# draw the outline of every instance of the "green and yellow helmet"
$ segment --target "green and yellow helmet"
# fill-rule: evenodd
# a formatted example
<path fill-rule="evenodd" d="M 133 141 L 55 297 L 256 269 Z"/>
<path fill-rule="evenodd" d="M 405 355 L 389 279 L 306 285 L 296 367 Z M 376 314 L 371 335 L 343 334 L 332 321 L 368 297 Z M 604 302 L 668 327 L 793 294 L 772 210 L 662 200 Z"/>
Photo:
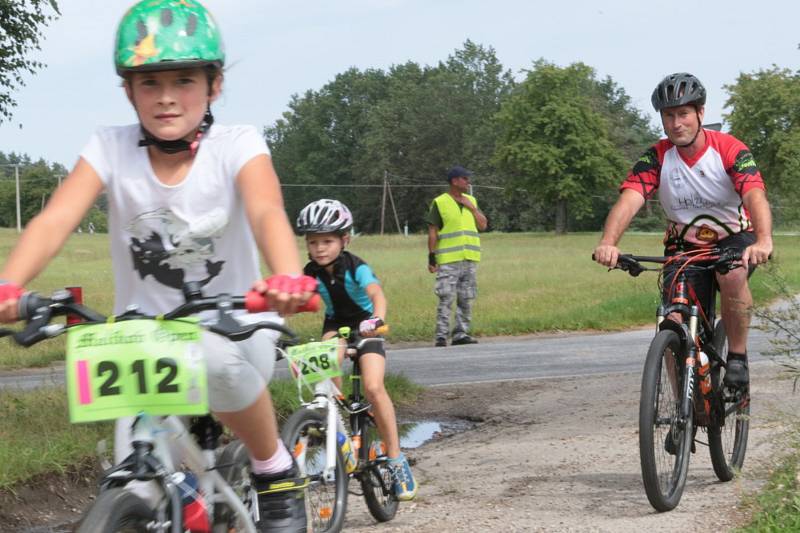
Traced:
<path fill-rule="evenodd" d="M 129 9 L 118 26 L 114 58 L 117 73 L 123 75 L 128 72 L 166 70 L 212 65 L 222 68 L 225 58 L 223 44 L 218 26 L 207 9 L 195 0 L 142 0 Z"/>

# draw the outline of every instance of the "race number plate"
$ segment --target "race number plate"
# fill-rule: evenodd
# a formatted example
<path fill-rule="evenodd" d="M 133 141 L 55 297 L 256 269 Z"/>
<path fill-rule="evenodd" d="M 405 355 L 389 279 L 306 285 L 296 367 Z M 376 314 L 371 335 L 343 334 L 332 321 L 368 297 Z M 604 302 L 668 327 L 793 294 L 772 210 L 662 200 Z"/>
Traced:
<path fill-rule="evenodd" d="M 287 351 L 287 357 L 290 363 L 290 369 L 294 378 L 308 384 L 316 383 L 327 379 L 339 377 L 342 373 L 338 363 L 338 354 L 339 342 L 336 338 L 327 341 L 306 343 L 302 345 L 289 347 Z"/>
<path fill-rule="evenodd" d="M 111 323 L 76 326 L 68 330 L 67 341 L 66 374 L 70 419 L 74 423 L 116 419 L 125 416 L 133 416 L 142 411 L 152 415 L 197 415 L 207 413 L 207 382 L 205 361 L 199 346 L 201 327 L 194 321 L 142 320 L 130 320 Z"/>

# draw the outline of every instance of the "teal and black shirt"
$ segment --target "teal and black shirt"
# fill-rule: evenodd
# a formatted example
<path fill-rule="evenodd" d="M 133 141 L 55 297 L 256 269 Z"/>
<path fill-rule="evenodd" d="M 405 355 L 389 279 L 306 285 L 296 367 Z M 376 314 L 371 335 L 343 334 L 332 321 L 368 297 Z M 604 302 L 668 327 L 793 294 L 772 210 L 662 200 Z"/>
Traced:
<path fill-rule="evenodd" d="M 366 291 L 367 286 L 373 283 L 381 284 L 367 263 L 360 258 L 344 250 L 335 261 L 332 275 L 327 272 L 324 267 L 312 261 L 304 267 L 304 274 L 317 278 L 319 292 L 325 304 L 325 310 L 326 320 L 332 320 L 344 324 L 357 324 L 362 320 L 370 318 L 373 314 L 373 305 Z"/>

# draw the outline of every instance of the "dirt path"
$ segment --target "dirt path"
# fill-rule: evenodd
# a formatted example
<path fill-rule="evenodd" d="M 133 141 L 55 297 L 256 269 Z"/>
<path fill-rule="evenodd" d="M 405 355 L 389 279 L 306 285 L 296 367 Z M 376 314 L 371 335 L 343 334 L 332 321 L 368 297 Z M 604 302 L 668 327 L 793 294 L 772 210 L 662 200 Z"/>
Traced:
<path fill-rule="evenodd" d="M 725 532 L 744 518 L 739 506 L 740 498 L 762 486 L 775 454 L 783 453 L 779 437 L 786 414 L 796 412 L 800 396 L 792 393 L 792 381 L 775 379 L 776 367 L 771 364 L 754 365 L 753 403 L 749 447 L 742 478 L 723 484 L 715 479 L 706 448 L 701 446 L 692 458 L 686 491 L 678 508 L 668 513 L 656 514 L 647 501 L 641 482 L 637 431 L 639 375 L 623 374 L 586 378 L 509 382 L 491 385 L 433 388 L 411 414 L 441 420 L 444 415 L 482 420 L 474 430 L 427 444 L 411 454 L 421 486 L 416 502 L 402 505 L 397 517 L 391 523 L 375 525 L 360 498 L 352 497 L 345 531 L 448 531 L 647 532 L 691 530 L 699 523 L 706 529 Z M 708 502 L 725 502 L 719 507 Z"/>
<path fill-rule="evenodd" d="M 428 420 L 469 419 L 477 424 L 472 430 L 435 440 L 409 452 L 420 487 L 416 502 L 402 504 L 395 520 L 377 525 L 367 512 L 362 498 L 351 496 L 345 532 L 541 531 L 554 532 L 647 532 L 691 530 L 700 522 L 707 530 L 726 531 L 745 518 L 739 504 L 742 497 L 758 489 L 765 480 L 773 460 L 783 453 L 780 436 L 788 413 L 798 412 L 800 394 L 793 394 L 791 380 L 776 379 L 777 367 L 770 363 L 753 365 L 753 406 L 749 445 L 743 476 L 729 484 L 716 481 L 706 448 L 700 446 L 691 460 L 688 485 L 678 509 L 658 515 L 651 508 L 644 493 L 640 475 L 637 428 L 639 376 L 632 373 L 565 379 L 521 381 L 430 388 L 416 405 L 401 412 L 405 420 Z M 65 485 L 45 479 L 44 485 L 0 502 L 0 531 L 49 532 L 69 531 L 52 525 L 76 520 L 89 501 L 94 485 L 84 474 L 82 483 Z M 725 502 L 720 507 L 708 502 Z"/>

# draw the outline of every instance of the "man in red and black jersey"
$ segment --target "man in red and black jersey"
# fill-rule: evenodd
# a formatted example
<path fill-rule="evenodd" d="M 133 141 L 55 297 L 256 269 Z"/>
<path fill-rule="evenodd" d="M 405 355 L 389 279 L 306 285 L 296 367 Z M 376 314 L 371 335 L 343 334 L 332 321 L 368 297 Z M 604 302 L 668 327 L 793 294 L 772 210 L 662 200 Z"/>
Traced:
<path fill-rule="evenodd" d="M 619 255 L 617 243 L 635 215 L 656 190 L 668 221 L 665 239 L 666 255 L 695 248 L 715 246 L 741 249 L 743 263 L 752 267 L 767 261 L 773 249 L 771 212 L 761 175 L 747 146 L 731 135 L 702 128 L 706 90 L 695 76 L 687 73 L 677 73 L 665 77 L 652 93 L 652 104 L 660 114 L 666 137 L 648 149 L 636 163 L 620 188 L 620 196 L 607 218 L 602 237 L 594 252 L 597 262 L 609 267 L 615 266 Z M 747 269 L 735 269 L 726 274 L 717 274 L 721 295 L 721 308 L 729 343 L 728 366 L 724 381 L 730 386 L 745 386 L 749 381 L 746 351 L 752 297 L 749 289 Z"/>

